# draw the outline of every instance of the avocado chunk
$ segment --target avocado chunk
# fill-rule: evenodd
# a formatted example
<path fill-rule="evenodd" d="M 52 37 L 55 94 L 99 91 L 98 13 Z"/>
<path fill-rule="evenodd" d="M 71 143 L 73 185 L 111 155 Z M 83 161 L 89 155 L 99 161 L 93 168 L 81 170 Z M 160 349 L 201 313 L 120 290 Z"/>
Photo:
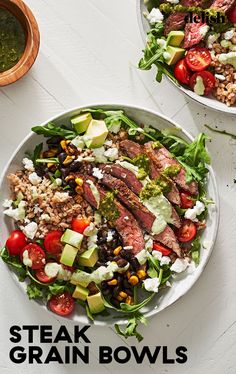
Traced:
<path fill-rule="evenodd" d="M 79 270 L 77 270 L 77 271 L 73 273 L 71 278 L 70 283 L 74 284 L 75 285 L 79 285 L 85 288 L 86 288 L 91 281 L 91 275 L 83 271 Z"/>
<path fill-rule="evenodd" d="M 74 247 L 78 249 L 80 249 L 83 238 L 83 235 L 75 231 L 68 229 L 66 229 L 66 230 L 62 236 L 61 238 L 61 242 L 68 244 L 69 244 Z"/>
<path fill-rule="evenodd" d="M 102 312 L 105 308 L 103 300 L 101 294 L 101 292 L 98 293 L 94 295 L 88 296 L 87 299 L 88 305 L 91 313 L 94 314 Z"/>
<path fill-rule="evenodd" d="M 98 251 L 97 247 L 94 247 L 87 250 L 80 255 L 78 259 L 78 264 L 82 266 L 93 267 L 98 260 Z"/>
<path fill-rule="evenodd" d="M 167 38 L 167 46 L 169 45 L 175 47 L 179 47 L 185 36 L 184 31 L 170 31 Z"/>
<path fill-rule="evenodd" d="M 73 125 L 74 130 L 79 134 L 84 133 L 87 129 L 89 125 L 89 124 L 92 120 L 92 116 L 91 113 L 86 113 L 79 115 L 72 118 L 71 117 L 71 122 Z"/>
<path fill-rule="evenodd" d="M 177 47 L 168 46 L 166 50 L 166 51 L 170 56 L 167 60 L 166 58 L 166 62 L 168 65 L 172 65 L 174 64 L 178 61 L 183 57 L 185 53 L 185 49 L 184 49 Z"/>
<path fill-rule="evenodd" d="M 88 289 L 83 287 L 79 285 L 77 285 L 72 295 L 73 298 L 79 299 L 83 301 L 85 301 L 87 298 L 89 294 L 89 290 Z"/>
<path fill-rule="evenodd" d="M 95 120 L 93 119 L 90 123 L 84 136 L 84 140 L 88 148 L 97 148 L 102 146 L 103 145 L 108 134 L 108 130 L 106 125 L 104 121 L 102 120 Z"/>
<path fill-rule="evenodd" d="M 77 253 L 78 253 L 78 249 L 74 247 L 69 244 L 66 244 L 62 252 L 60 262 L 61 263 L 67 266 L 72 266 L 76 257 Z"/>

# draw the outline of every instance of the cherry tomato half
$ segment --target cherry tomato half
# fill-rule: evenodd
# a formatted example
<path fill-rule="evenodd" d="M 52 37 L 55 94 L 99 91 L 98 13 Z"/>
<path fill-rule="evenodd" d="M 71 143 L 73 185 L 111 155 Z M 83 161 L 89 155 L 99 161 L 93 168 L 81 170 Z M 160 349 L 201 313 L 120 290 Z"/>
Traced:
<path fill-rule="evenodd" d="M 38 269 L 37 271 L 36 269 L 35 275 L 38 280 L 43 283 L 50 283 L 54 281 L 56 279 L 51 277 L 50 277 L 46 275 L 45 271 L 42 269 Z"/>
<path fill-rule="evenodd" d="M 234 23 L 232 24 L 236 23 L 236 3 L 229 11 L 227 14 L 227 19 L 228 17 L 229 22 Z"/>
<path fill-rule="evenodd" d="M 82 235 L 84 231 L 90 224 L 90 220 L 88 218 L 84 217 L 81 218 L 77 217 L 78 218 L 73 218 L 71 224 L 72 230 L 81 233 Z"/>
<path fill-rule="evenodd" d="M 188 242 L 194 239 L 196 235 L 197 231 L 197 229 L 195 223 L 191 221 L 186 219 L 187 220 L 183 220 L 181 227 L 177 231 L 177 237 L 180 242 Z"/>
<path fill-rule="evenodd" d="M 74 309 L 75 305 L 75 301 L 70 294 L 71 293 L 65 292 L 64 293 L 52 296 L 52 297 L 49 301 L 48 306 L 51 311 L 61 316 L 66 316 L 72 313 Z"/>
<path fill-rule="evenodd" d="M 57 254 L 61 253 L 63 246 L 63 245 L 61 242 L 61 238 L 63 234 L 61 231 L 56 230 L 50 232 L 45 236 L 44 243 L 45 248 L 47 252 L 53 254 Z"/>
<path fill-rule="evenodd" d="M 13 231 L 12 231 L 10 236 L 9 237 L 6 242 L 6 246 L 9 254 L 10 256 L 14 256 L 20 254 L 21 250 L 27 245 L 27 239 L 23 232 L 19 230 L 15 230 Z"/>
<path fill-rule="evenodd" d="M 186 59 L 182 59 L 176 63 L 174 70 L 174 75 L 177 80 L 182 84 L 189 84 L 190 76 L 190 72 L 185 60 Z"/>
<path fill-rule="evenodd" d="M 153 250 L 156 250 L 162 253 L 163 254 L 161 255 L 168 256 L 173 252 L 171 250 L 157 243 L 153 243 Z"/>
<path fill-rule="evenodd" d="M 210 65 L 211 61 L 211 55 L 208 49 L 203 47 L 194 47 L 189 50 L 185 58 L 187 66 L 193 71 L 201 71 L 205 69 Z"/>
<path fill-rule="evenodd" d="M 39 245 L 31 243 L 27 245 L 22 249 L 20 255 L 22 263 L 23 261 L 23 255 L 24 251 L 28 251 L 28 256 L 31 261 L 32 261 L 32 266 L 30 267 L 34 270 L 41 269 L 45 264 L 45 252 Z"/>
<path fill-rule="evenodd" d="M 182 192 L 180 193 L 181 203 L 181 208 L 186 209 L 192 208 L 195 204 L 195 201 L 191 198 L 191 194 L 186 192 Z"/>
<path fill-rule="evenodd" d="M 207 71 L 202 71 L 193 74 L 190 79 L 190 86 L 193 91 L 196 83 L 196 79 L 199 75 L 202 78 L 205 89 L 204 94 L 206 96 L 210 94 L 214 88 L 215 86 L 215 78 L 213 74 L 211 72 Z"/>

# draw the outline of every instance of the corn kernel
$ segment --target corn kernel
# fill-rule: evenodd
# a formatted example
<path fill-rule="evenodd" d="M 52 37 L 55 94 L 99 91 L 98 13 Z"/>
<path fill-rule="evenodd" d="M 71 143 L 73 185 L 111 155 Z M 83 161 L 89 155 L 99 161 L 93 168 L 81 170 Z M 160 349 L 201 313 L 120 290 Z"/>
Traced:
<path fill-rule="evenodd" d="M 113 252 L 113 253 L 116 257 L 120 252 L 122 249 L 122 248 L 123 247 L 119 246 L 116 248 L 115 249 Z"/>
<path fill-rule="evenodd" d="M 138 284 L 139 282 L 139 280 L 137 276 L 136 275 L 132 275 L 129 279 L 128 281 L 132 286 L 133 284 L 133 286 Z"/>
<path fill-rule="evenodd" d="M 133 301 L 132 297 L 131 296 L 127 296 L 126 300 L 125 301 L 126 304 L 131 305 Z"/>
<path fill-rule="evenodd" d="M 137 271 L 137 276 L 140 277 L 138 278 L 142 280 L 143 279 L 146 277 L 146 272 L 143 270 L 141 269 Z"/>
<path fill-rule="evenodd" d="M 58 149 L 56 148 L 52 148 L 47 151 L 43 152 L 43 157 L 46 158 L 50 158 L 56 156 L 58 152 Z"/>
<path fill-rule="evenodd" d="M 123 299 L 127 298 L 127 293 L 126 293 L 122 291 L 119 293 L 119 296 Z"/>
<path fill-rule="evenodd" d="M 75 176 L 71 174 L 69 175 L 65 178 L 65 181 L 67 182 L 74 179 L 75 177 Z"/>
<path fill-rule="evenodd" d="M 117 279 L 113 279 L 111 280 L 106 283 L 110 286 L 116 286 L 118 283 Z"/>
<path fill-rule="evenodd" d="M 119 301 L 123 301 L 123 298 L 121 296 L 117 296 L 117 300 Z"/>
<path fill-rule="evenodd" d="M 67 145 L 71 142 L 68 140 L 62 140 L 60 143 L 60 144 L 62 148 L 62 149 L 66 151 L 67 149 Z"/>
<path fill-rule="evenodd" d="M 83 190 L 82 187 L 77 185 L 77 188 L 76 186 L 75 190 L 77 194 L 81 194 Z"/>
<path fill-rule="evenodd" d="M 63 165 L 67 165 L 71 163 L 74 159 L 74 156 L 67 156 L 63 163 Z"/>
<path fill-rule="evenodd" d="M 47 163 L 47 168 L 49 169 L 54 166 L 56 165 L 53 163 L 49 163 L 51 162 Z"/>
<path fill-rule="evenodd" d="M 79 178 L 76 178 L 75 181 L 77 185 L 82 186 L 83 184 L 83 179 Z"/>
<path fill-rule="evenodd" d="M 128 280 L 131 276 L 131 275 L 130 271 L 126 271 L 128 272 L 126 273 Z"/>

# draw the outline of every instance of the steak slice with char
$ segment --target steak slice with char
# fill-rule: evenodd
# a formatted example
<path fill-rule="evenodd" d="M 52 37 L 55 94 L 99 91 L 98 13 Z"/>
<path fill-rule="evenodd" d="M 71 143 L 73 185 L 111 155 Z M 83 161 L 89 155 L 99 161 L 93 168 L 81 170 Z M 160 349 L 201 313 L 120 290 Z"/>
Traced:
<path fill-rule="evenodd" d="M 183 29 L 184 29 L 185 23 L 186 23 L 185 18 L 188 14 L 189 13 L 183 12 L 177 12 L 170 15 L 169 16 L 166 20 L 165 22 L 164 35 L 166 36 L 168 35 L 170 31 L 177 31 Z"/>
<path fill-rule="evenodd" d="M 164 171 L 167 167 L 172 166 L 180 166 L 181 168 L 179 173 L 175 176 L 171 177 L 175 182 L 178 185 L 184 190 L 188 192 L 193 195 L 197 195 L 198 193 L 198 186 L 196 181 L 192 181 L 189 185 L 186 181 L 186 172 L 184 169 L 176 159 L 172 158 L 172 156 L 170 152 L 164 147 L 158 148 L 153 148 L 153 142 L 151 141 L 146 143 L 145 142 L 144 148 L 145 152 L 149 157 L 154 162 L 156 166 L 160 171 Z"/>
<path fill-rule="evenodd" d="M 173 231 L 170 227 L 171 226 L 167 226 L 165 230 L 159 234 L 154 236 L 154 240 L 155 240 L 161 243 L 170 248 L 180 257 L 181 257 L 181 250 L 179 244 Z"/>
<path fill-rule="evenodd" d="M 140 154 L 144 154 L 144 148 L 140 145 L 138 143 L 136 147 L 136 143 L 130 140 L 125 140 L 120 142 L 120 148 L 122 152 L 128 156 L 128 157 L 133 158 Z M 171 187 L 171 189 L 167 194 L 166 192 L 166 196 L 170 202 L 174 204 L 179 206 L 181 205 L 181 201 L 179 191 L 175 183 L 169 178 L 168 177 L 168 181 Z M 150 165 L 150 169 L 151 179 L 155 180 L 156 179 L 160 177 L 160 172 L 151 158 L 149 156 Z"/>
<path fill-rule="evenodd" d="M 114 222 L 114 226 L 120 235 L 122 239 L 124 246 L 132 246 L 132 253 L 135 255 L 145 248 L 145 244 L 143 234 L 141 229 L 138 223 L 132 214 L 121 204 L 115 198 L 114 203 L 119 212 L 119 216 Z M 95 183 L 95 179 L 91 177 L 80 175 L 84 182 L 83 185 L 84 197 L 93 207 L 97 209 L 98 205 L 96 200 L 91 189 L 91 186 L 88 181 L 90 180 L 95 184 L 100 196 L 100 200 L 102 201 L 107 193 L 108 192 L 99 185 Z"/>
<path fill-rule="evenodd" d="M 211 6 L 212 9 L 220 10 L 221 11 L 226 12 L 235 4 L 235 0 L 215 0 Z"/>
<path fill-rule="evenodd" d="M 206 24 L 201 22 L 199 23 L 187 23 L 184 30 L 185 34 L 183 45 L 183 48 L 189 48 L 195 45 L 200 43 L 204 38 L 205 37 L 205 33 L 201 31 L 203 31 L 206 25 Z"/>

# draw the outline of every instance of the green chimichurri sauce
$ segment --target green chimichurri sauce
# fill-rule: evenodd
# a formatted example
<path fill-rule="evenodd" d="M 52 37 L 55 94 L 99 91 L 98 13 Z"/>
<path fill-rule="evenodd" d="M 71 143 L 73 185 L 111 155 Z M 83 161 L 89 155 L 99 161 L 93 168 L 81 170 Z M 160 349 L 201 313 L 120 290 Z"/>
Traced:
<path fill-rule="evenodd" d="M 0 8 L 0 73 L 1 73 L 10 69 L 19 61 L 22 56 L 25 49 L 26 40 L 24 31 L 22 26 L 18 19 L 14 15 L 4 8 Z"/>
<path fill-rule="evenodd" d="M 119 216 L 120 215 L 118 210 L 114 202 L 115 195 L 117 194 L 115 190 L 114 191 L 108 192 L 107 192 L 105 196 L 101 202 L 99 208 L 100 214 L 105 217 L 108 221 L 115 221 Z"/>

